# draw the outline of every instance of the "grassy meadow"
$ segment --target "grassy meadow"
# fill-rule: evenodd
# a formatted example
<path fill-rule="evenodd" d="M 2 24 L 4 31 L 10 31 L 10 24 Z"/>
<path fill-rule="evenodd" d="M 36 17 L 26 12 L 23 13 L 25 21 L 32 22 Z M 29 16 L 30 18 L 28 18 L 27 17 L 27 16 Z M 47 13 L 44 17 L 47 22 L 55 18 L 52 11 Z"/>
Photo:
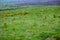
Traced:
<path fill-rule="evenodd" d="M 8 10 L 0 11 L 0 40 L 60 40 L 60 6 L 20 6 L 19 8 L 12 10 Z"/>

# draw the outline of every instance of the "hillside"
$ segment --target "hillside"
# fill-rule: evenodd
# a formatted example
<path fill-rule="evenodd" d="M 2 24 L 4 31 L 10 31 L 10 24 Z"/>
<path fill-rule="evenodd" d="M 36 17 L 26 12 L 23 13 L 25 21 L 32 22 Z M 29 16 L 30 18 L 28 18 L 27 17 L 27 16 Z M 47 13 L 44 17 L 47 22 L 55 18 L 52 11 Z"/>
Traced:
<path fill-rule="evenodd" d="M 0 40 L 60 40 L 60 6 L 39 6 L 35 5 L 33 6 L 29 5 L 31 6 L 22 6 L 18 8 L 20 9 L 10 10 L 0 11 Z"/>

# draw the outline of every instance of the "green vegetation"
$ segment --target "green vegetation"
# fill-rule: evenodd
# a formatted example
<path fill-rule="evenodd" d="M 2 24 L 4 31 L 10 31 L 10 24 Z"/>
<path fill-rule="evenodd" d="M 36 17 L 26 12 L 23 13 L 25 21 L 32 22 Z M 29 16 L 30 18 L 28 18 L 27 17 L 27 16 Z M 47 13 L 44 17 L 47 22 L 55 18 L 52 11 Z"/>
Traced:
<path fill-rule="evenodd" d="M 0 40 L 60 40 L 60 6 L 22 6 L 17 9 L 12 10 L 0 11 Z"/>

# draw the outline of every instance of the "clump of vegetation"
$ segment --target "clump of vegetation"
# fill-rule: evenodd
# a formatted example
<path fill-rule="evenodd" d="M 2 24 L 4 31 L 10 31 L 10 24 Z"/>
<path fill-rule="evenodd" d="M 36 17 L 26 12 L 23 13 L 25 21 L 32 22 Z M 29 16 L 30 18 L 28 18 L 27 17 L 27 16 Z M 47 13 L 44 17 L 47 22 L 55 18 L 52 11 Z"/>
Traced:
<path fill-rule="evenodd" d="M 22 14 L 20 15 L 25 15 L 29 13 L 25 11 L 24 11 L 20 13 Z"/>
<path fill-rule="evenodd" d="M 23 12 L 19 12 L 13 15 L 25 15 L 29 13 L 25 11 L 21 11 Z"/>
<path fill-rule="evenodd" d="M 16 15 L 14 14 L 5 14 L 1 16 L 0 17 L 1 18 L 8 17 L 12 17 Z"/>
<path fill-rule="evenodd" d="M 2 16 L 0 16 L 0 18 L 5 18 Z"/>
<path fill-rule="evenodd" d="M 8 16 L 14 16 L 14 14 L 6 14 L 5 16 L 7 17 Z"/>
<path fill-rule="evenodd" d="M 56 39 L 56 40 L 60 40 L 60 35 L 55 35 L 52 37 Z"/>
<path fill-rule="evenodd" d="M 51 37 L 49 37 L 45 40 L 60 40 L 60 35 L 55 35 Z"/>
<path fill-rule="evenodd" d="M 53 14 L 53 18 L 56 18 L 56 14 Z"/>
<path fill-rule="evenodd" d="M 8 13 L 1 16 L 0 17 L 1 18 L 8 17 L 12 17 L 18 15 L 25 15 L 29 13 L 25 11 L 22 12 L 19 12 L 14 14 L 12 13 Z"/>
<path fill-rule="evenodd" d="M 6 29 L 8 24 L 9 23 L 5 22 L 3 23 L 3 24 Z"/>
<path fill-rule="evenodd" d="M 47 18 L 48 17 L 44 16 L 43 20 L 46 20 Z"/>
<path fill-rule="evenodd" d="M 60 16 L 57 17 L 60 18 Z"/>

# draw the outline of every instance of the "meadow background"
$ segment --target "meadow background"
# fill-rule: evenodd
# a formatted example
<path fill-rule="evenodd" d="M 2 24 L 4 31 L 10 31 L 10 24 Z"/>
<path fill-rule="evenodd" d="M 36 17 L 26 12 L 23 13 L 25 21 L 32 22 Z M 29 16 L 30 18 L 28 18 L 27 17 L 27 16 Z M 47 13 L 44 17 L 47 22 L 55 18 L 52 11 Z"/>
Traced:
<path fill-rule="evenodd" d="M 25 4 L 18 4 L 16 7 L 16 3 L 14 6 L 14 3 L 12 7 L 12 5 L 3 4 L 5 5 L 0 4 L 1 5 L 0 8 L 0 40 L 60 40 L 60 5 L 59 7 L 58 3 L 54 4 L 55 5 L 50 4 L 46 3 L 48 4 L 38 5 L 40 4 L 36 4 L 34 3 L 38 3 L 33 1 L 32 5 L 31 3 Z M 5 3 L 1 0 L 0 2 L 1 3 Z M 8 1 L 4 1 L 6 2 L 10 3 L 9 2 L 12 0 Z M 47 1 L 43 1 L 41 2 L 45 2 Z"/>

